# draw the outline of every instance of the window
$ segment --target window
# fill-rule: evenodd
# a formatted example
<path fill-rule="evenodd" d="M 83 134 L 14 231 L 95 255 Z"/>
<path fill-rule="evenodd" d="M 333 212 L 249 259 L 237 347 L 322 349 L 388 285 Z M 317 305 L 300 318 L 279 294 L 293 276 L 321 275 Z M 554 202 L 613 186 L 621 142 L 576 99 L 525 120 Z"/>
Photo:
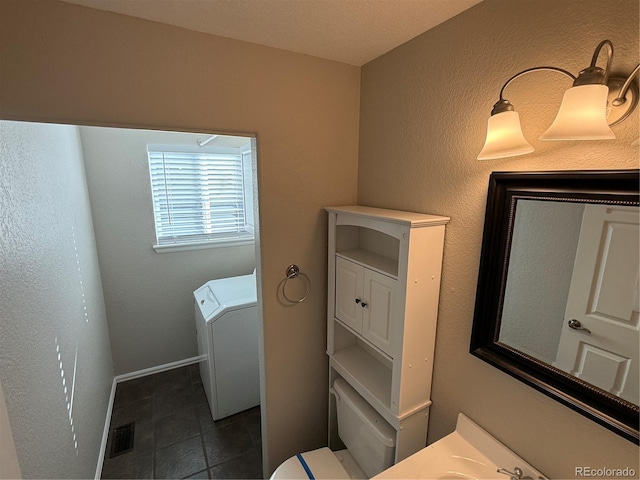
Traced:
<path fill-rule="evenodd" d="M 158 251 L 218 245 L 249 243 L 253 241 L 252 208 L 251 154 L 249 149 L 224 149 L 189 151 L 190 147 L 149 145 L 148 151 L 157 244 L 153 247 Z"/>

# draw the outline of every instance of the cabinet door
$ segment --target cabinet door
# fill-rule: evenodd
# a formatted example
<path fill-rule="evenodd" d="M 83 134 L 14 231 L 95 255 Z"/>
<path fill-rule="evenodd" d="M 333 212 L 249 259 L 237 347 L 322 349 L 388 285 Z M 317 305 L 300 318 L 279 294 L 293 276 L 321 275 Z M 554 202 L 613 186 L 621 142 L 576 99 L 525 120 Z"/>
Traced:
<path fill-rule="evenodd" d="M 335 316 L 345 324 L 353 329 L 358 333 L 362 333 L 362 322 L 363 314 L 361 304 L 363 289 L 363 267 L 340 257 L 336 257 L 336 287 Z"/>
<path fill-rule="evenodd" d="M 394 291 L 397 287 L 397 281 L 391 278 L 371 270 L 364 269 L 364 308 L 361 308 L 363 315 L 363 326 L 362 331 L 363 337 L 382 350 L 389 355 L 393 357 L 392 347 L 393 337 L 392 323 L 394 304 Z"/>

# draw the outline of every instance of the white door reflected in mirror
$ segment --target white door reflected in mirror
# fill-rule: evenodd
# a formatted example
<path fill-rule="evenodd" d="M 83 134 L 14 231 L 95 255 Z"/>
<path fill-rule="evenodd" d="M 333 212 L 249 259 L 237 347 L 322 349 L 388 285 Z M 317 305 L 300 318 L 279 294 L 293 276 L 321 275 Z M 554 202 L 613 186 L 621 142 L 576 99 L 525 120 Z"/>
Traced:
<path fill-rule="evenodd" d="M 517 204 L 500 327 L 499 341 L 636 405 L 640 405 L 639 380 L 640 339 L 639 334 L 639 209 L 635 207 L 574 202 L 518 199 Z"/>

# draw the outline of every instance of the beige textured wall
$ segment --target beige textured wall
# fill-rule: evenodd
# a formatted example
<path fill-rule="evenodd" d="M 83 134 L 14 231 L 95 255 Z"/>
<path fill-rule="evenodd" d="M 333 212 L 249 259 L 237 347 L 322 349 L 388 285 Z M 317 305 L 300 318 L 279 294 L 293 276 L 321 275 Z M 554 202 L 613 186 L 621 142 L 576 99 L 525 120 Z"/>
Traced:
<path fill-rule="evenodd" d="M 147 127 L 174 130 L 244 133 L 257 133 L 259 199 L 261 230 L 261 261 L 258 272 L 262 277 L 264 312 L 264 340 L 266 383 L 267 473 L 285 458 L 302 449 L 316 448 L 326 441 L 327 376 L 326 341 L 326 218 L 322 206 L 355 203 L 356 193 L 360 69 L 356 67 L 236 41 L 49 0 L 28 1 L 4 0 L 0 2 L 0 118 L 57 121 L 86 124 Z M 305 303 L 293 307 L 281 306 L 276 297 L 276 288 L 290 263 L 297 263 L 313 282 L 313 292 Z"/>
<path fill-rule="evenodd" d="M 73 126 L 7 121 L 0 121 L 0 378 L 21 471 L 25 478 L 92 478 L 95 474 L 113 379 L 113 372 L 107 320 L 78 128 Z"/>
<path fill-rule="evenodd" d="M 1 383 L 0 384 L 0 479 L 13 479 L 22 478 L 21 470 L 18 460 L 8 413 L 7 410 Z"/>
<path fill-rule="evenodd" d="M 616 47 L 613 72 L 629 72 L 638 63 L 638 1 L 592 0 L 487 0 L 362 68 L 358 200 L 360 204 L 446 215 L 453 219 L 447 227 L 430 422 L 430 443 L 453 430 L 457 413 L 463 411 L 547 475 L 558 478 L 574 477 L 574 466 L 631 466 L 638 472 L 638 447 L 476 358 L 468 353 L 478 270 L 488 178 L 491 171 L 638 168 L 638 148 L 629 145 L 638 138 L 638 113 L 613 130 L 618 139 L 607 142 L 541 142 L 537 139 L 552 121 L 564 90 L 570 86 L 567 78 L 551 73 L 536 73 L 515 82 L 505 92 L 520 113 L 524 132 L 537 151 L 527 156 L 482 162 L 475 159 L 483 144 L 487 119 L 503 83 L 515 72 L 537 65 L 557 65 L 575 73 L 589 64 L 595 46 L 603 39 L 610 38 Z"/>

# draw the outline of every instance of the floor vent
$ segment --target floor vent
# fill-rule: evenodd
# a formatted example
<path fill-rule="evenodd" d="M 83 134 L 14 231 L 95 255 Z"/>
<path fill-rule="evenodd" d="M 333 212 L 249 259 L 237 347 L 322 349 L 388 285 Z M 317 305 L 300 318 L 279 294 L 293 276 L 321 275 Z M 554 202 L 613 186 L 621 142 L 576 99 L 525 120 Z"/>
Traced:
<path fill-rule="evenodd" d="M 112 435 L 112 441 L 110 454 L 110 458 L 129 452 L 134 449 L 134 428 L 135 422 L 131 423 L 114 428 Z"/>

